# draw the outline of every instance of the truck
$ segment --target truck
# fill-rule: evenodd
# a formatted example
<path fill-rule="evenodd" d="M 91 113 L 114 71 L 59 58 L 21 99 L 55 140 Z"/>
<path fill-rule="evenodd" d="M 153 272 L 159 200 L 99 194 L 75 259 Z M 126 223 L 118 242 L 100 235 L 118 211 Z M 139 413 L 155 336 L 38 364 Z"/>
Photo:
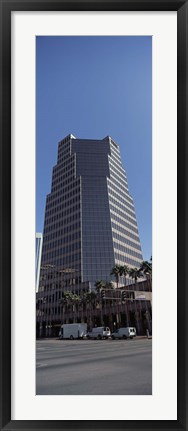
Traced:
<path fill-rule="evenodd" d="M 136 335 L 136 328 L 132 327 L 123 327 L 116 330 L 117 331 L 112 332 L 111 337 L 113 339 L 126 339 L 128 338 L 133 339 Z"/>
<path fill-rule="evenodd" d="M 82 339 L 86 336 L 87 332 L 87 324 L 83 323 L 72 323 L 70 324 L 63 324 L 61 327 L 59 334 L 59 339 L 72 339 L 70 340 L 77 339 Z"/>
<path fill-rule="evenodd" d="M 90 339 L 106 339 L 110 337 L 111 333 L 111 332 L 109 327 L 94 327 L 89 333 L 88 331 L 87 338 Z"/>

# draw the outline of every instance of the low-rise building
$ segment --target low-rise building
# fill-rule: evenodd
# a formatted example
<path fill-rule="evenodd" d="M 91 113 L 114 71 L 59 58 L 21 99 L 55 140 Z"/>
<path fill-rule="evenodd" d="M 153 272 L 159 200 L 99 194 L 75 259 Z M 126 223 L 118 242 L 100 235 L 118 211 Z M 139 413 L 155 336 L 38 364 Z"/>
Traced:
<path fill-rule="evenodd" d="M 37 337 L 57 337 L 62 323 L 87 323 L 88 329 L 91 329 L 92 327 L 105 325 L 110 327 L 111 331 L 123 326 L 135 326 L 139 336 L 145 334 L 148 328 L 150 335 L 152 332 L 152 301 L 151 280 L 146 280 L 116 289 L 102 289 L 97 293 L 89 290 L 89 284 L 86 283 L 79 286 L 79 291 L 74 291 L 73 286 L 62 295 L 61 292 L 40 292 L 37 293 Z"/>

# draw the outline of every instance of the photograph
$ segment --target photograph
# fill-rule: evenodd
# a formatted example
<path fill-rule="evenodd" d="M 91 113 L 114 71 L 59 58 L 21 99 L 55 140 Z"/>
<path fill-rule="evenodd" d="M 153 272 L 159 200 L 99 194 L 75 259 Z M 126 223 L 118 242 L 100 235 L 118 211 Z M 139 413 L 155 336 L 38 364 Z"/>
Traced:
<path fill-rule="evenodd" d="M 36 395 L 152 395 L 152 36 L 52 36 L 38 35 L 36 41 L 36 264 Z"/>
<path fill-rule="evenodd" d="M 187 201 L 187 115 L 187 75 L 188 53 L 187 46 L 188 0 L 100 2 L 75 2 L 71 0 L 25 0 L 21 2 L 0 0 L 1 34 L 1 121 L 0 160 L 2 177 L 0 182 L 1 282 L 0 366 L 1 370 L 0 430 L 112 430 L 187 431 L 186 351 L 187 347 Z"/>

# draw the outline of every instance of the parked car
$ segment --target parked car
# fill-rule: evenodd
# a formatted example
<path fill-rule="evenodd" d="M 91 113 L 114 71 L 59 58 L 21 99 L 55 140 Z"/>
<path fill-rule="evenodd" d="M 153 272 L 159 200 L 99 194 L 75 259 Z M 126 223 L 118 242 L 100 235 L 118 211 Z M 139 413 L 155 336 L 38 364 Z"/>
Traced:
<path fill-rule="evenodd" d="M 136 335 L 136 328 L 132 327 L 123 327 L 118 329 L 111 334 L 112 339 L 126 339 L 128 338 L 133 339 Z"/>

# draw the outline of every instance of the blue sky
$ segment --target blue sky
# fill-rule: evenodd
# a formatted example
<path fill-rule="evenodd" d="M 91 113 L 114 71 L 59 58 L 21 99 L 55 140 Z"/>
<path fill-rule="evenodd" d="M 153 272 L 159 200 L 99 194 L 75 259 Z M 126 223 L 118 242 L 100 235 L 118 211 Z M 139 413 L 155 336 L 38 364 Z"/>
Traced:
<path fill-rule="evenodd" d="M 144 260 L 149 260 L 152 253 L 152 128 L 152 38 L 148 36 L 77 36 L 43 36 L 38 36 L 36 40 L 36 180 L 36 231 L 43 232 L 44 216 L 46 195 L 50 192 L 52 172 L 52 167 L 56 164 L 58 142 L 66 136 L 71 133 L 78 138 L 101 139 L 109 135 L 119 144 L 123 165 L 127 174 L 129 190 L 134 200 L 141 243 Z"/>

